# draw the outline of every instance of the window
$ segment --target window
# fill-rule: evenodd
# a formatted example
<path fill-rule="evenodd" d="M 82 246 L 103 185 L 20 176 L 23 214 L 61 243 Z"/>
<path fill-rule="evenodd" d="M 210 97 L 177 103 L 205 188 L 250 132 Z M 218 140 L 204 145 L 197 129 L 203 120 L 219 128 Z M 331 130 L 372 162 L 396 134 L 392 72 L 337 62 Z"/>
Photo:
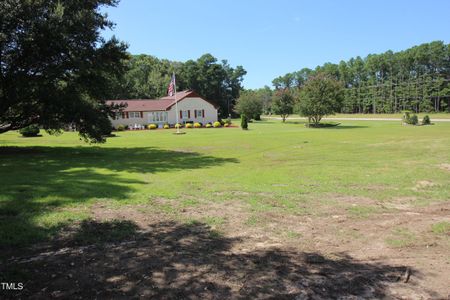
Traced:
<path fill-rule="evenodd" d="M 158 123 L 167 122 L 168 117 L 168 113 L 166 112 L 160 111 L 162 112 L 153 112 L 149 113 L 149 122 L 152 123 Z"/>
<path fill-rule="evenodd" d="M 185 110 L 187 111 L 182 111 L 182 118 L 184 119 L 188 119 L 189 117 L 189 111 Z"/>
<path fill-rule="evenodd" d="M 203 110 L 196 110 L 194 111 L 195 113 L 195 118 L 203 118 Z"/>
<path fill-rule="evenodd" d="M 129 118 L 141 118 L 141 113 L 139 112 L 129 112 Z"/>

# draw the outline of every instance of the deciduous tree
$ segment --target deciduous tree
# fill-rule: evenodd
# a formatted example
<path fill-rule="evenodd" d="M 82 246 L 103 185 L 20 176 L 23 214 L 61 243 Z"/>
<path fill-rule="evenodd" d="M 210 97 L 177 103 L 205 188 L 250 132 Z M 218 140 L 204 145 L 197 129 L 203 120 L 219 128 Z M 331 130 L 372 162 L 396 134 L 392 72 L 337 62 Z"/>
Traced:
<path fill-rule="evenodd" d="M 323 116 L 333 114 L 339 110 L 341 106 L 344 94 L 343 93 L 343 87 L 342 83 L 334 79 L 329 75 L 323 73 L 319 73 L 308 79 L 302 90 L 299 103 L 298 104 L 299 111 L 301 115 L 307 117 L 310 122 L 311 120 L 316 127 L 319 124 Z"/>
<path fill-rule="evenodd" d="M 105 41 L 101 36 L 100 31 L 106 28 L 110 28 L 114 25 L 100 10 L 100 6 L 109 6 L 118 4 L 116 0 L 67 0 L 63 1 L 51 0 L 32 1 L 14 0 L 2 0 L 0 7 L 0 133 L 25 127 L 31 124 L 36 124 L 51 132 L 59 131 L 68 123 L 76 125 L 82 137 L 94 142 L 101 142 L 106 122 L 113 109 L 104 103 L 109 96 L 111 79 L 120 76 L 124 71 L 123 60 L 127 58 L 126 45 L 113 38 Z"/>
<path fill-rule="evenodd" d="M 261 99 L 256 92 L 252 91 L 246 91 L 242 92 L 236 103 L 235 108 L 236 112 L 241 115 L 245 115 L 247 118 L 252 119 L 259 120 L 261 115 L 263 111 L 263 103 Z"/>
<path fill-rule="evenodd" d="M 291 114 L 293 113 L 294 105 L 295 101 L 293 96 L 291 93 L 288 89 L 283 89 L 285 90 L 278 90 L 275 94 L 274 98 L 272 102 L 272 109 L 273 113 L 278 114 L 282 117 L 282 122 L 285 122 L 286 118 Z"/>

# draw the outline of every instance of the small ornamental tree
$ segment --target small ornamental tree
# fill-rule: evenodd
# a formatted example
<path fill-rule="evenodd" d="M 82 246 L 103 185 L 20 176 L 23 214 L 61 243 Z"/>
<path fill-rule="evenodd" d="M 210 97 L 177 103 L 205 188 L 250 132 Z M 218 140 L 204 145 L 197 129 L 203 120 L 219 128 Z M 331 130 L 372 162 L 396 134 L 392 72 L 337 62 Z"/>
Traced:
<path fill-rule="evenodd" d="M 341 83 L 325 74 L 321 73 L 309 78 L 305 84 L 300 95 L 300 100 L 298 106 L 299 114 L 308 118 L 308 122 L 312 121 L 314 126 L 318 126 L 323 116 L 335 114 L 341 109 L 344 94 L 344 90 Z"/>
<path fill-rule="evenodd" d="M 292 94 L 287 89 L 285 90 L 279 90 L 275 95 L 273 100 L 272 101 L 272 112 L 281 116 L 282 120 L 282 122 L 285 122 L 286 118 L 291 114 L 293 113 L 294 104 L 295 104 L 294 98 Z"/>
<path fill-rule="evenodd" d="M 246 91 L 242 92 L 235 105 L 235 110 L 238 114 L 247 116 L 245 118 L 252 118 L 256 120 L 260 120 L 260 116 L 263 111 L 263 104 L 262 99 L 258 97 L 256 93 L 252 91 Z"/>
<path fill-rule="evenodd" d="M 248 128 L 248 120 L 245 114 L 241 114 L 241 127 L 243 130 L 247 130 Z"/>

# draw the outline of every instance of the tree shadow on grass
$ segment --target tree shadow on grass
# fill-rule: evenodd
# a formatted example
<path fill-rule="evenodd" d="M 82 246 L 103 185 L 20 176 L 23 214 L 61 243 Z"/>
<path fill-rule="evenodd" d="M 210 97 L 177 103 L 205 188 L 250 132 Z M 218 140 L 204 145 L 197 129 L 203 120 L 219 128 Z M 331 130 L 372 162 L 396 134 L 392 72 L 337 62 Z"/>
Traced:
<path fill-rule="evenodd" d="M 232 251 L 241 239 L 223 237 L 203 223 L 183 224 L 172 222 L 159 222 L 141 230 L 131 221 L 102 222 L 86 221 L 64 242 L 64 247 L 11 259 L 2 267 L 2 282 L 23 282 L 25 287 L 22 291 L 10 292 L 3 298 L 24 297 L 47 298 L 51 297 L 74 298 L 110 298 L 201 299 L 329 299 L 389 298 L 393 297 L 390 288 L 399 286 L 402 291 L 426 293 L 426 298 L 437 296 L 432 292 L 424 291 L 412 284 L 403 283 L 402 276 L 406 271 L 406 266 L 396 266 L 375 262 L 358 261 L 344 254 L 331 258 L 315 253 L 281 249 L 256 249 L 244 252 Z M 411 269 L 411 281 L 421 276 L 418 271 Z"/>
<path fill-rule="evenodd" d="M 332 126 L 316 127 L 307 127 L 310 129 L 322 130 L 323 129 L 329 130 L 352 129 L 356 129 L 369 128 L 369 126 L 363 125 L 351 125 L 339 124 L 337 125 L 333 124 Z M 289 124 L 302 125 L 306 126 L 307 122 L 305 121 L 286 121 L 285 124 Z"/>
<path fill-rule="evenodd" d="M 143 148 L 71 147 L 0 147 L 0 247 L 7 246 L 26 244 L 51 237 L 66 224 L 52 220 L 49 213 L 68 214 L 61 208 L 74 207 L 84 202 L 94 199 L 125 199 L 131 193 L 135 191 L 134 185 L 145 184 L 140 175 L 190 169 L 195 169 L 211 167 L 227 163 L 237 163 L 238 160 L 230 158 L 221 158 L 194 153 L 172 151 L 149 147 Z M 74 219 L 83 218 L 82 212 L 77 212 L 75 208 L 71 213 Z M 132 176 L 125 176 L 116 172 L 123 172 L 136 173 Z M 37 226 L 37 218 L 48 225 L 42 226 Z M 72 216 L 63 216 L 70 224 Z"/>
<path fill-rule="evenodd" d="M 337 130 L 348 129 L 356 129 L 369 128 L 369 126 L 359 125 L 344 125 L 340 124 L 340 125 L 328 127 L 320 128 L 317 129 Z"/>

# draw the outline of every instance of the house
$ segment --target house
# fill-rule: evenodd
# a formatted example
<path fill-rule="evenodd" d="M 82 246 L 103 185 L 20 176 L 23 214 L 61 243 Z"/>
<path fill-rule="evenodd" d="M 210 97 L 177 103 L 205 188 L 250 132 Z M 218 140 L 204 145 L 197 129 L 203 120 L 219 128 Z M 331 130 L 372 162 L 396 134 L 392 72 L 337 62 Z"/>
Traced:
<path fill-rule="evenodd" d="M 176 124 L 178 115 L 178 123 L 199 122 L 203 124 L 218 121 L 218 107 L 214 104 L 198 95 L 195 91 L 189 90 L 177 92 L 176 97 L 172 96 L 167 96 L 156 100 L 146 99 L 116 100 L 109 100 L 106 104 L 127 104 L 121 113 L 118 113 L 115 119 L 111 119 L 112 124 L 115 129 L 119 125 L 123 125 L 131 127 L 138 127 L 145 126 L 149 124 L 157 124 L 160 128 L 164 124 Z M 176 107 L 179 109 L 177 114 Z"/>

